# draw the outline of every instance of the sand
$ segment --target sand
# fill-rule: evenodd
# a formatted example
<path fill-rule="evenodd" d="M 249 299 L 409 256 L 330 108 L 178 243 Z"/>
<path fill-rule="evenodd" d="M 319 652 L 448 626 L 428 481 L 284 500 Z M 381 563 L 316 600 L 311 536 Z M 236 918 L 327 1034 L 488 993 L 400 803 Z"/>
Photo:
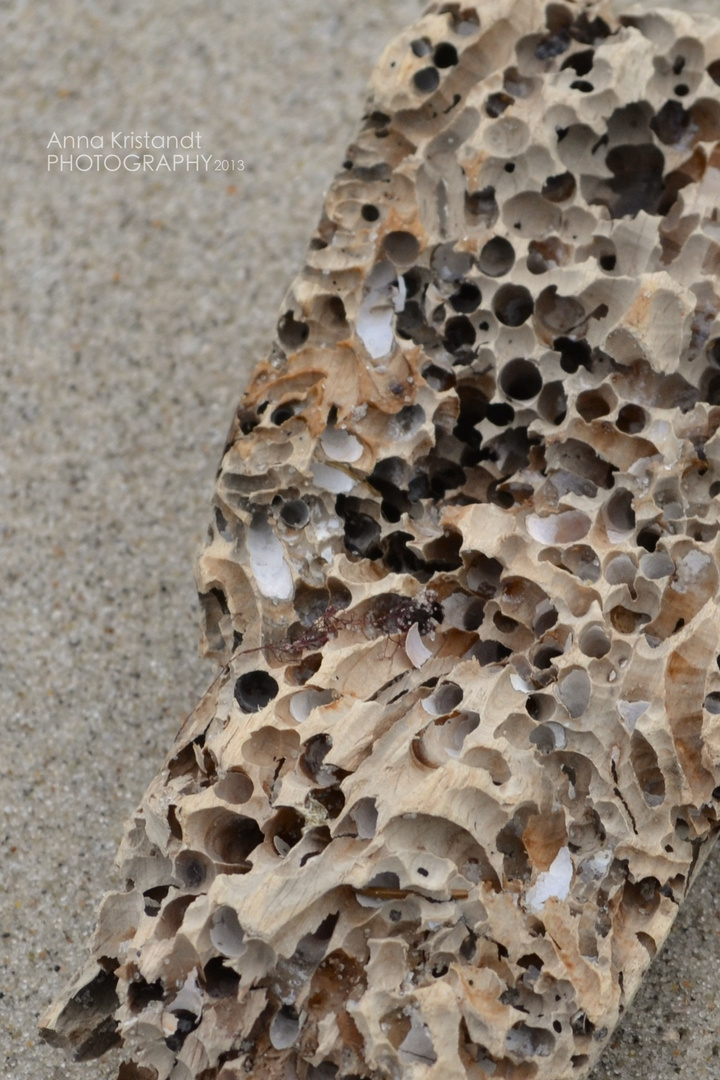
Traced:
<path fill-rule="evenodd" d="M 326 188 L 357 123 L 370 67 L 391 35 L 422 8 L 415 0 L 316 0 L 107 2 L 8 0 L 0 4 L 0 220 L 0 718 L 0 871 L 0 1075 L 24 1080 L 111 1080 L 122 1055 L 75 1066 L 37 1039 L 37 1017 L 81 960 L 100 897 L 108 885 L 121 886 L 111 866 L 123 823 L 158 767 L 179 723 L 211 678 L 211 666 L 197 657 L 198 616 L 192 568 L 207 520 L 213 477 L 232 412 L 250 367 L 263 355 L 285 288 L 299 267 Z M 631 1015 L 592 1080 L 720 1077 L 720 856 L 710 861 Z M 211 171 L 68 171 L 47 163 L 52 137 L 103 135 L 107 154 L 112 134 L 201 135 L 200 152 L 211 157 Z"/>

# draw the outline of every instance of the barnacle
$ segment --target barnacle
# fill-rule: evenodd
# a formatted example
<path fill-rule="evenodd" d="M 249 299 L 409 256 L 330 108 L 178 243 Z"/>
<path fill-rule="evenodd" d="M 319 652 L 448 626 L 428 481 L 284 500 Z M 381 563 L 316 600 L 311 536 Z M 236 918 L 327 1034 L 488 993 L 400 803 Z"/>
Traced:
<path fill-rule="evenodd" d="M 46 1036 L 89 1057 L 120 1037 L 132 1054 L 122 1080 L 400 1078 L 543 1080 L 586 1076 L 638 986 L 717 834 L 720 793 L 718 554 L 720 471 L 720 217 L 720 21 L 648 5 L 497 0 L 493 3 L 438 3 L 385 50 L 360 132 L 330 190 L 303 269 L 286 297 L 274 341 L 235 415 L 217 484 L 213 525 L 198 568 L 206 651 L 223 665 L 127 828 L 120 855 L 129 890 L 105 898 L 89 963 L 43 1021 Z"/>

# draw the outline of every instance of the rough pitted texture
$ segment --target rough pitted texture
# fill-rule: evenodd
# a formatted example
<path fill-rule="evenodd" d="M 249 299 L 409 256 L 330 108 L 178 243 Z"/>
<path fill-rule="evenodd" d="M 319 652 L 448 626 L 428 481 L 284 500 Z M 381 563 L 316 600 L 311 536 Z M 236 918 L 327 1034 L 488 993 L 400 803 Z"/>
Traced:
<path fill-rule="evenodd" d="M 121 1079 L 396 1080 L 550 1080 L 587 1075 L 661 944 L 716 832 L 720 786 L 720 697 L 716 494 L 720 491 L 720 332 L 715 282 L 720 261 L 720 23 L 665 10 L 617 17 L 605 6 L 499 0 L 491 4 L 438 4 L 387 49 L 377 71 L 363 128 L 329 194 L 306 264 L 284 303 L 275 343 L 257 370 L 232 426 L 217 486 L 215 517 L 199 569 L 207 651 L 226 664 L 179 738 L 127 831 L 120 857 L 129 888 L 105 900 L 90 962 L 44 1021 L 48 1036 L 90 1057 L 120 1036 L 133 1055 Z"/>

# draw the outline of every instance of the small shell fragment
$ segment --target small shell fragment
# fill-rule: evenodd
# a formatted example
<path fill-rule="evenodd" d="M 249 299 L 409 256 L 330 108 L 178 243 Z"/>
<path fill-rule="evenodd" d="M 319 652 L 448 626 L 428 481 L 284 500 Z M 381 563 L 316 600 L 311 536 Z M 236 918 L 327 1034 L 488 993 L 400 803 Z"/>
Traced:
<path fill-rule="evenodd" d="M 497 0 L 493 3 L 434 4 L 388 47 L 375 73 L 363 126 L 330 190 L 303 269 L 288 294 L 272 349 L 256 371 L 239 408 L 217 482 L 214 523 L 198 569 L 206 652 L 223 665 L 127 828 L 118 859 L 129 888 L 104 899 L 89 961 L 42 1021 L 45 1037 L 87 1058 L 124 1039 L 130 1059 L 119 1075 L 140 1080 L 342 1080 L 566 1080 L 587 1078 L 662 943 L 717 833 L 720 790 L 719 556 L 720 552 L 720 19 L 647 3 Z"/>

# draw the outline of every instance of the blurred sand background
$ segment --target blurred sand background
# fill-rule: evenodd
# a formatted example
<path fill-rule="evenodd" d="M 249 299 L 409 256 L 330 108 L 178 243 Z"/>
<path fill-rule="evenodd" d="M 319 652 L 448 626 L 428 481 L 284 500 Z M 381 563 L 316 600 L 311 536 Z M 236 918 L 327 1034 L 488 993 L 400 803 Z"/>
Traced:
<path fill-rule="evenodd" d="M 300 265 L 327 186 L 360 117 L 370 67 L 391 35 L 421 10 L 420 0 L 209 0 L 105 0 L 0 0 L 0 1075 L 21 1080 L 112 1080 L 121 1056 L 75 1066 L 36 1039 L 35 1024 L 51 997 L 80 962 L 99 898 L 116 879 L 111 865 L 124 821 L 157 769 L 181 720 L 211 678 L 210 666 L 196 657 L 198 618 L 192 568 L 206 524 L 212 481 L 233 409 L 251 365 L 264 353 L 285 288 Z M 720 856 L 705 871 L 628 1022 L 593 1079 L 720 1078 Z M 47 172 L 47 144 L 52 134 L 106 134 L 114 130 L 177 134 L 200 130 L 204 153 L 246 162 L 242 174 Z"/>

